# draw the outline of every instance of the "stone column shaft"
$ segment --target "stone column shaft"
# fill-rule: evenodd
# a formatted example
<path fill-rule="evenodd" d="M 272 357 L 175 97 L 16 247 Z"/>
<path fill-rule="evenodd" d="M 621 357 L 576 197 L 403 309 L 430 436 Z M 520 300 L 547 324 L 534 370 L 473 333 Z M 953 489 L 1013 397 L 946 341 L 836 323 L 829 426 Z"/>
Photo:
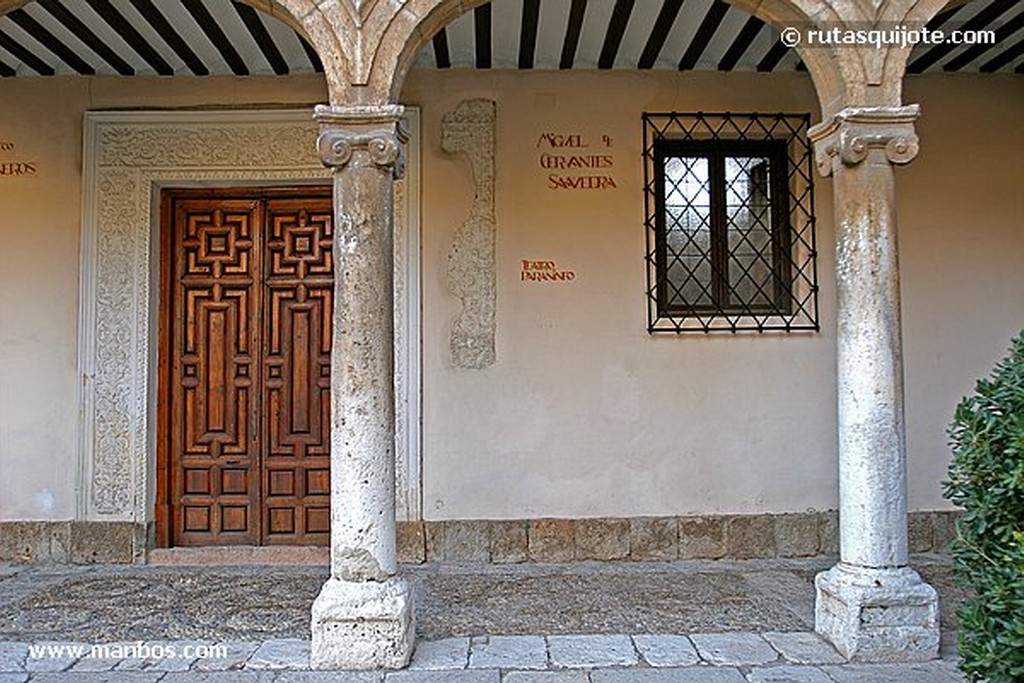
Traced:
<path fill-rule="evenodd" d="M 907 496 L 900 309 L 893 165 L 909 163 L 917 154 L 918 144 L 913 125 L 920 111 L 916 105 L 905 107 L 847 108 L 811 130 L 820 172 L 833 176 L 836 231 L 838 428 L 839 434 L 840 563 L 817 577 L 816 629 L 832 640 L 841 653 L 852 659 L 889 661 L 929 659 L 937 655 L 939 641 L 937 595 L 908 565 Z"/>
<path fill-rule="evenodd" d="M 335 269 L 331 386 L 332 456 L 331 485 L 332 503 L 331 538 L 332 542 L 331 569 L 333 577 L 348 581 L 383 580 L 396 573 L 394 490 L 393 282 L 392 173 L 398 152 L 393 134 L 378 130 L 359 147 L 360 135 L 345 131 L 326 130 L 320 141 L 325 157 L 340 165 L 334 175 L 335 231 L 333 254 Z M 391 165 L 377 166 L 377 158 Z"/>
<path fill-rule="evenodd" d="M 907 519 L 902 355 L 894 183 L 891 162 L 881 153 L 875 153 L 858 166 L 842 167 L 833 173 L 833 184 L 838 210 L 836 264 L 838 304 L 837 309 L 837 362 L 840 477 L 840 540 L 842 561 L 853 565 L 878 568 L 907 565 Z"/>
<path fill-rule="evenodd" d="M 397 577 L 394 443 L 395 433 L 393 338 L 393 183 L 402 171 L 402 107 L 394 106 L 337 108 L 318 107 L 316 116 L 322 127 L 317 147 L 325 164 L 334 169 L 334 286 L 331 390 L 331 576 L 312 607 L 312 667 L 318 668 L 374 669 L 404 667 L 411 655 L 414 633 L 411 591 L 405 581 Z"/>

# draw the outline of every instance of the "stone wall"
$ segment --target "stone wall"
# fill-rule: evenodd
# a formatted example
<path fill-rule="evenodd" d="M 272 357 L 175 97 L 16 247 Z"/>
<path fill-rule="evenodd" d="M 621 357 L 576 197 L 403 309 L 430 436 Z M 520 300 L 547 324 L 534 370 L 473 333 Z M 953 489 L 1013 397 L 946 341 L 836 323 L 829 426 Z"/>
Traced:
<path fill-rule="evenodd" d="M 514 563 L 604 560 L 661 561 L 699 559 L 743 559 L 830 556 L 838 552 L 838 521 L 836 511 L 783 514 L 581 519 L 489 520 L 464 520 L 397 523 L 399 561 L 405 563 L 442 562 Z M 153 545 L 150 527 L 121 522 L 21 521 L 0 523 L 0 562 L 93 564 L 145 562 L 145 549 Z M 909 533 L 911 553 L 944 552 L 955 531 L 956 511 L 910 512 Z"/>
<path fill-rule="evenodd" d="M 42 564 L 46 563 L 75 564 L 124 564 L 144 561 L 149 531 L 146 525 L 125 522 L 51 521 L 19 521 L 15 522 L 0 522 L 0 562 Z"/>
<path fill-rule="evenodd" d="M 671 560 L 792 558 L 836 555 L 838 551 L 838 513 L 833 511 L 781 514 L 579 519 L 489 520 L 460 520 L 425 522 L 401 522 L 398 526 L 399 561 L 407 563 L 442 562 L 518 563 L 525 562 L 562 562 L 594 560 L 666 561 Z M 910 512 L 909 529 L 911 553 L 944 552 L 955 531 L 956 511 Z"/>

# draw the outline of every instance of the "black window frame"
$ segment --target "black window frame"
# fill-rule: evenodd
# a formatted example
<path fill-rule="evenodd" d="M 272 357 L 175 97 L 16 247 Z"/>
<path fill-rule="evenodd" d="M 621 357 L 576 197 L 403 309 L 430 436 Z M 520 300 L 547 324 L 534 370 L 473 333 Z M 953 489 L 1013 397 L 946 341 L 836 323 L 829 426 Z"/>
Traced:
<path fill-rule="evenodd" d="M 817 278 L 811 147 L 807 139 L 809 114 L 709 114 L 699 113 L 644 114 L 645 199 L 648 242 L 647 258 L 648 332 L 818 331 Z M 708 248 L 697 246 L 702 274 L 698 279 L 695 268 L 686 265 L 687 286 L 698 285 L 701 294 L 686 301 L 677 276 L 674 282 L 668 269 L 682 264 L 679 251 L 669 253 L 669 214 L 666 195 L 673 193 L 666 181 L 666 163 L 674 159 L 707 159 L 709 205 Z M 769 243 L 756 247 L 743 235 L 730 234 L 726 158 L 764 158 L 768 160 Z M 745 278 L 748 266 L 733 255 L 741 248 L 755 248 L 755 263 L 768 266 L 769 277 Z M 747 297 L 731 279 L 737 276 L 730 266 L 741 268 L 740 277 Z M 744 242 L 730 250 L 730 239 Z"/>

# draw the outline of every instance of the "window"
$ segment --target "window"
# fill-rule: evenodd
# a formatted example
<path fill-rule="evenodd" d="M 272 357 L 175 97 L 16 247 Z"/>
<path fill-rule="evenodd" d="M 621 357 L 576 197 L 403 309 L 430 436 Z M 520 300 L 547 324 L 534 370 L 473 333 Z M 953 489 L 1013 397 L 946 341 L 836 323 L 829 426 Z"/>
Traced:
<path fill-rule="evenodd" d="M 726 330 L 817 330 L 817 295 L 810 149 L 805 137 L 810 118 L 799 116 L 645 114 L 649 330 L 674 332 Z"/>

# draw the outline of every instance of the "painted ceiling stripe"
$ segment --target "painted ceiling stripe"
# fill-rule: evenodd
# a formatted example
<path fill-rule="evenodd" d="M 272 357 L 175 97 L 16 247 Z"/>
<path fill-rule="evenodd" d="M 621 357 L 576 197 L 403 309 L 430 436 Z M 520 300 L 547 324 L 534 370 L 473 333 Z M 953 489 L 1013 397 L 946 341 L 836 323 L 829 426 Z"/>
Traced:
<path fill-rule="evenodd" d="M 779 40 L 776 41 L 769 50 L 757 64 L 756 70 L 760 72 L 772 72 L 790 49 Z"/>
<path fill-rule="evenodd" d="M 571 69 L 574 63 L 587 5 L 587 0 L 572 0 L 569 18 L 564 39 L 559 67 L 561 69 Z"/>
<path fill-rule="evenodd" d="M 1019 3 L 1019 0 L 996 0 L 962 25 L 962 30 L 975 30 L 987 28 L 991 22 Z M 955 49 L 956 45 L 947 43 L 935 46 L 910 63 L 907 69 L 907 73 L 921 73 L 930 66 L 936 63 Z"/>
<path fill-rule="evenodd" d="M 926 24 L 927 29 L 936 30 L 953 17 L 956 16 L 965 5 L 959 5 L 961 6 L 947 8 L 941 11 Z"/>
<path fill-rule="evenodd" d="M 664 0 L 663 4 L 651 33 L 646 43 L 638 65 L 639 69 L 649 69 L 653 67 L 664 45 L 666 39 L 678 15 L 684 0 Z"/>
<path fill-rule="evenodd" d="M 718 71 L 732 71 L 745 52 L 749 49 L 759 33 L 765 25 L 763 21 L 754 16 L 749 16 L 746 22 L 718 64 Z"/>
<path fill-rule="evenodd" d="M 9 19 L 38 41 L 48 50 L 79 74 L 84 75 L 95 75 L 95 69 L 87 63 L 52 33 L 22 9 L 11 11 L 6 15 Z"/>
<path fill-rule="evenodd" d="M 944 71 L 958 71 L 986 53 L 994 49 L 999 45 L 1003 43 L 1015 33 L 1024 27 L 1024 10 L 1019 14 L 995 29 L 995 44 L 980 44 L 969 46 L 943 66 Z"/>
<path fill-rule="evenodd" d="M 612 15 L 598 62 L 598 68 L 603 69 L 609 69 L 613 67 L 634 6 L 635 0 L 616 0 Z"/>
<path fill-rule="evenodd" d="M 143 37 L 119 11 L 107 0 L 86 0 L 87 4 L 147 63 L 160 75 L 174 75 L 174 70 L 164 59 Z"/>
<path fill-rule="evenodd" d="M 231 2 L 233 7 L 276 75 L 289 75 L 290 69 L 278 47 L 264 25 L 257 11 L 250 6 L 240 2 Z"/>
<path fill-rule="evenodd" d="M 49 65 L 8 35 L 5 31 L 0 30 L 0 45 L 27 66 L 41 75 L 55 75 L 55 68 Z"/>
<path fill-rule="evenodd" d="M 235 75 L 244 76 L 250 74 L 249 68 L 224 33 L 220 26 L 209 12 L 201 0 L 182 0 L 183 5 L 223 58 Z"/>
<path fill-rule="evenodd" d="M 129 0 L 134 9 L 145 19 L 189 69 L 193 75 L 200 76 L 210 75 L 210 70 L 167 19 L 156 7 L 151 0 Z"/>
<path fill-rule="evenodd" d="M 446 29 L 442 28 L 432 39 L 433 46 L 435 57 L 436 65 L 438 69 L 449 69 L 451 65 Z"/>
<path fill-rule="evenodd" d="M 540 10 L 540 0 L 524 0 L 519 48 L 518 67 L 522 69 L 532 69 L 534 65 Z"/>
<path fill-rule="evenodd" d="M 474 18 L 474 28 L 476 59 L 476 69 L 490 69 L 492 64 L 491 43 L 491 5 L 489 3 L 477 7 L 473 10 Z"/>
<path fill-rule="evenodd" d="M 323 73 L 324 69 L 321 59 L 313 46 L 303 36 L 296 34 L 296 36 L 300 43 L 315 73 Z"/>
<path fill-rule="evenodd" d="M 150 25 L 194 75 L 203 76 L 210 74 L 210 69 L 166 17 L 150 0 L 128 0 L 133 7 Z"/>
<path fill-rule="evenodd" d="M 994 72 L 1009 64 L 1024 54 L 1024 40 L 1017 41 L 1017 43 L 980 66 L 980 71 L 984 73 L 989 73 Z"/>
<path fill-rule="evenodd" d="M 67 10 L 59 0 L 37 0 L 37 4 L 45 10 L 115 70 L 118 74 L 128 76 L 135 74 L 135 69 L 123 59 L 104 41 L 91 30 L 84 22 Z"/>
<path fill-rule="evenodd" d="M 679 63 L 679 70 L 693 70 L 725 15 L 729 6 L 720 0 L 715 0 L 709 10 Z"/>
<path fill-rule="evenodd" d="M 499 69 L 517 69 L 518 65 L 523 4 L 523 0 L 502 0 L 490 4 L 491 10 L 491 25 L 490 36 L 491 42 L 492 64 L 491 68 Z"/>
<path fill-rule="evenodd" d="M 777 29 L 765 30 L 765 22 L 722 0 L 494 0 L 460 16 L 433 39 L 414 61 L 417 68 L 642 69 L 660 68 L 777 71 L 803 70 L 798 54 L 779 43 Z M 323 63 L 305 38 L 288 25 L 238 0 L 37 0 L 0 18 L 4 43 L 19 54 L 3 49 L 0 57 L 14 75 L 81 73 L 155 74 L 262 74 L 323 73 Z M 908 72 L 1020 72 L 1024 31 L 1024 0 L 971 0 L 943 10 L 928 23 L 931 29 L 995 30 L 997 45 L 921 45 L 912 51 Z"/>
<path fill-rule="evenodd" d="M 475 68 L 476 53 L 475 26 L 474 13 L 470 11 L 464 13 L 445 27 L 448 44 L 450 61 L 452 68 Z"/>

